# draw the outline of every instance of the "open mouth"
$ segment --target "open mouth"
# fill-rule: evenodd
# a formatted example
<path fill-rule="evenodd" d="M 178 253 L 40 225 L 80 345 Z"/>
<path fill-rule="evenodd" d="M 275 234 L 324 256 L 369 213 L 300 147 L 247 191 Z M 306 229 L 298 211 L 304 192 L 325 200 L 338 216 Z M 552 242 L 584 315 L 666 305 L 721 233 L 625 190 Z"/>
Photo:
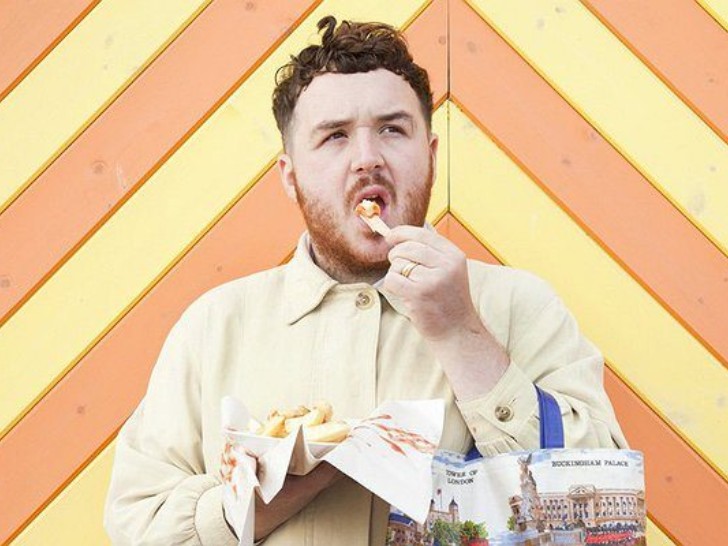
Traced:
<path fill-rule="evenodd" d="M 356 206 L 364 200 L 368 200 L 377 204 L 382 214 L 383 215 L 388 205 L 389 199 L 385 191 L 373 187 L 372 189 L 366 190 L 359 194 L 354 204 Z"/>
<path fill-rule="evenodd" d="M 365 197 L 363 198 L 373 202 L 375 202 L 379 207 L 379 209 L 383 211 L 385 204 L 383 199 L 379 196 L 368 196 L 370 197 Z"/>

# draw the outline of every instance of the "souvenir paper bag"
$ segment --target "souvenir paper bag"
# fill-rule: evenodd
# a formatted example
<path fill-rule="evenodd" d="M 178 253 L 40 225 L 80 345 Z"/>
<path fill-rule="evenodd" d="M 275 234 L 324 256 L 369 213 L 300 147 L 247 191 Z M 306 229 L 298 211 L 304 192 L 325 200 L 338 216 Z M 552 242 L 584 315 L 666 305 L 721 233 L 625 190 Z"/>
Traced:
<path fill-rule="evenodd" d="M 469 545 L 491 546 L 584 545 L 632 546 L 645 544 L 645 507 L 643 455 L 638 451 L 614 449 L 564 449 L 563 428 L 559 409 L 554 397 L 537 388 L 541 428 L 541 449 L 529 452 L 517 452 L 481 458 L 476 450 L 467 455 L 438 450 L 433 460 L 433 489 L 428 516 L 424 523 L 417 523 L 397 509 L 391 509 L 387 541 L 389 545 L 420 545 L 424 546 Z"/>

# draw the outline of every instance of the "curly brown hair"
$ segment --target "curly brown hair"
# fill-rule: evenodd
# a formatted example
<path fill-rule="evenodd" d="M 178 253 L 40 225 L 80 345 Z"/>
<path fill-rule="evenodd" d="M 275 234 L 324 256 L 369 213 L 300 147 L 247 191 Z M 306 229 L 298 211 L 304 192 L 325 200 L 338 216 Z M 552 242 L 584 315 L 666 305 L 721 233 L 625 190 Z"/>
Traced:
<path fill-rule="evenodd" d="M 401 76 L 408 82 L 418 97 L 427 128 L 431 130 L 433 99 L 427 72 L 413 61 L 403 33 L 384 23 L 342 21 L 337 29 L 336 17 L 326 16 L 317 23 L 319 32 L 325 28 L 321 45 L 312 45 L 305 48 L 296 56 L 291 56 L 291 61 L 278 69 L 275 76 L 276 86 L 273 95 L 273 112 L 285 146 L 288 141 L 288 134 L 295 107 L 300 95 L 317 75 L 328 73 L 350 74 L 371 71 L 382 68 Z"/>

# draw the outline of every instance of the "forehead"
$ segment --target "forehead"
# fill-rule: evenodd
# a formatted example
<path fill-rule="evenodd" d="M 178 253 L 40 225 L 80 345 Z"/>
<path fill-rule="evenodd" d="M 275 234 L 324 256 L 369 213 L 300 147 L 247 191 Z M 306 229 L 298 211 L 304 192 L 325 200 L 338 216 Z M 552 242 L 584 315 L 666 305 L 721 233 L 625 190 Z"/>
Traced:
<path fill-rule="evenodd" d="M 404 78 L 384 69 L 369 72 L 349 74 L 327 73 L 316 77 L 300 95 L 294 111 L 294 119 L 295 131 L 303 130 L 307 131 L 322 121 L 345 119 L 364 121 L 372 119 L 379 115 L 401 110 L 410 113 L 420 124 L 424 123 L 416 93 Z"/>

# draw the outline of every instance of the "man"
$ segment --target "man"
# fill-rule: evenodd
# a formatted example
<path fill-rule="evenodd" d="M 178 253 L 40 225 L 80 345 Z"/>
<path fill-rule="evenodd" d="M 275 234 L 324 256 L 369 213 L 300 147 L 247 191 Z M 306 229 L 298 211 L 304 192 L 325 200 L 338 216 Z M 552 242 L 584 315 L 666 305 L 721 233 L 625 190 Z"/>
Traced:
<path fill-rule="evenodd" d="M 146 397 L 119 433 L 115 466 L 106 511 L 106 526 L 115 544 L 237 544 L 223 514 L 219 468 L 221 448 L 220 399 L 230 393 L 245 402 L 255 416 L 264 417 L 270 409 L 327 399 L 339 417 L 363 417 L 386 399 L 445 398 L 446 414 L 441 448 L 464 452 L 474 443 L 484 455 L 538 447 L 538 424 L 535 382 L 555 396 L 562 411 L 568 446 L 607 447 L 626 445 L 602 386 L 603 360 L 597 349 L 580 334 L 572 316 L 545 282 L 524 271 L 467 261 L 463 252 L 424 223 L 436 166 L 438 137 L 431 132 L 432 97 L 426 72 L 413 63 L 401 35 L 388 25 L 341 23 L 329 16 L 319 21 L 323 45 L 308 47 L 280 71 L 272 105 L 285 147 L 277 163 L 286 192 L 298 202 L 308 227 L 290 264 L 221 285 L 198 298 L 185 312 L 169 334 L 153 372 Z M 256 504 L 256 538 L 272 545 L 384 544 L 389 506 L 325 463 L 305 477 L 289 477 L 281 494 L 269 505 Z M 353 210 L 364 197 L 377 201 L 392 232 L 385 238 L 372 232 Z"/>

